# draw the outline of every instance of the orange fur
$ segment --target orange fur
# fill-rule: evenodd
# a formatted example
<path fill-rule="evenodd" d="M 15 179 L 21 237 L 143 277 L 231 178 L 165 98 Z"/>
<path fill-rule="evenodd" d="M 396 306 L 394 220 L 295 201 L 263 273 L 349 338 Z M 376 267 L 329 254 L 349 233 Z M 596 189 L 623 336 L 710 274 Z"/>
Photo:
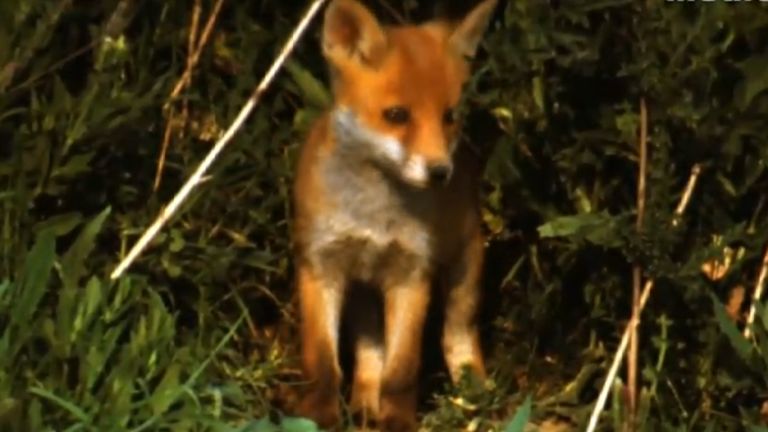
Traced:
<path fill-rule="evenodd" d="M 294 208 L 293 233 L 300 304 L 303 370 L 310 382 L 300 413 L 326 428 L 339 423 L 341 417 L 338 397 L 342 376 L 338 354 L 343 309 L 349 309 L 356 361 L 352 393 L 352 409 L 378 422 L 382 431 L 415 431 L 417 387 L 423 326 L 434 288 L 442 290 L 446 299 L 443 350 L 453 381 L 458 380 L 462 366 L 467 364 L 480 379 L 486 376 L 475 317 L 480 297 L 479 281 L 484 253 L 478 185 L 479 170 L 471 154 L 458 145 L 460 127 L 454 113 L 469 73 L 466 57 L 473 57 L 497 0 L 485 0 L 458 23 L 434 21 L 419 25 L 385 27 L 356 0 L 332 0 L 325 13 L 322 41 L 324 55 L 331 69 L 334 104 L 314 125 L 301 150 L 293 191 Z M 378 306 L 370 301 L 348 306 L 351 290 L 381 300 Z"/>

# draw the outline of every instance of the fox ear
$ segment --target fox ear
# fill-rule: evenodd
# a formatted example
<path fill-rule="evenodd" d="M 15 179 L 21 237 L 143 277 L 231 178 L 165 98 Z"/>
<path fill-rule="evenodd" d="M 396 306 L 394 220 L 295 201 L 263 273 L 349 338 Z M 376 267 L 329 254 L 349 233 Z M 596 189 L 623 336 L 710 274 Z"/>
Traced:
<path fill-rule="evenodd" d="M 484 0 L 466 15 L 462 20 L 448 24 L 449 28 L 448 45 L 460 55 L 467 58 L 473 58 L 475 55 L 483 36 L 489 25 L 491 17 L 498 0 Z"/>
<path fill-rule="evenodd" d="M 382 26 L 372 13 L 364 6 L 355 0 L 332 0 L 325 11 L 322 34 L 322 40 L 323 54 L 330 62 L 335 63 L 345 60 L 357 61 L 365 65 L 377 66 L 386 54 L 388 42 Z"/>

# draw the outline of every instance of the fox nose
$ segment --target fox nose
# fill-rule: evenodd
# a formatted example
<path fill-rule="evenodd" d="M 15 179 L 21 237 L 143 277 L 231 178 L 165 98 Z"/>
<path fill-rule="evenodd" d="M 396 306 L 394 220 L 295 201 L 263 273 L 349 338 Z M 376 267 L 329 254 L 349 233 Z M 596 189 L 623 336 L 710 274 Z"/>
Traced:
<path fill-rule="evenodd" d="M 447 163 L 433 163 L 428 166 L 427 170 L 429 182 L 432 185 L 443 185 L 447 183 L 450 178 L 452 172 L 452 168 L 451 164 Z"/>

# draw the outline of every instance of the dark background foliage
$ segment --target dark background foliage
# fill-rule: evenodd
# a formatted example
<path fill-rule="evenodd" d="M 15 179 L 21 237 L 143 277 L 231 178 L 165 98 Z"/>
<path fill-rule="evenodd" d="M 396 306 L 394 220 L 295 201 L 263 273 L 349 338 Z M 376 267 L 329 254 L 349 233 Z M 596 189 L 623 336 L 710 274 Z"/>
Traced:
<path fill-rule="evenodd" d="M 223 2 L 218 14 L 212 1 L 193 2 L 114 0 L 96 3 L 13 0 L 0 5 L 0 198 L 2 221 L 0 308 L 0 423 L 12 430 L 211 430 L 291 409 L 296 382 L 296 328 L 288 234 L 289 188 L 297 146 L 311 120 L 329 101 L 326 71 L 318 50 L 318 18 L 249 119 L 181 209 L 118 283 L 108 280 L 109 273 L 185 181 L 240 110 L 308 6 L 307 2 Z M 485 160 L 484 216 L 489 236 L 483 329 L 496 387 L 449 388 L 430 350 L 424 424 L 444 431 L 507 419 L 527 394 L 534 398 L 531 419 L 545 430 L 583 429 L 631 311 L 631 263 L 638 262 L 655 285 L 640 325 L 642 430 L 758 430 L 766 386 L 766 316 L 758 303 L 755 346 L 739 335 L 760 270 L 767 238 L 768 142 L 768 8 L 759 2 L 553 1 L 501 1 L 475 65 L 464 108 L 467 140 Z M 474 3 L 397 0 L 365 1 L 386 23 L 427 19 L 436 12 L 460 18 Z M 648 170 L 643 232 L 636 233 L 639 115 L 641 97 L 648 106 Z M 212 14 L 216 22 L 187 87 L 175 98 L 170 97 L 187 64 L 189 34 L 198 34 Z M 675 229 L 670 224 L 694 165 L 701 169 L 689 204 Z M 701 271 L 733 251 L 723 275 Z M 167 123 L 174 123 L 164 162 L 160 163 Z M 200 25 L 192 32 L 195 5 L 201 6 Z M 608 411 L 600 430 L 614 430 Z M 155 188 L 157 165 L 163 166 L 160 186 Z"/>

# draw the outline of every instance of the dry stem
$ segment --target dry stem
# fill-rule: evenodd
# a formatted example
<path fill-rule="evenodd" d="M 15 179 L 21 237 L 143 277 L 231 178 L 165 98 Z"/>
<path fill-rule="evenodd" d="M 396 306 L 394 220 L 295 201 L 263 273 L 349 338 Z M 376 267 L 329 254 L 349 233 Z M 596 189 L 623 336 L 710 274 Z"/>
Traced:
<path fill-rule="evenodd" d="M 639 236 L 641 235 L 643 223 L 645 200 L 647 161 L 647 111 L 644 97 L 640 102 L 640 127 L 639 150 L 640 154 L 637 193 L 637 209 L 636 230 Z M 630 345 L 628 355 L 628 380 L 629 402 L 629 411 L 625 428 L 628 432 L 634 430 L 636 424 L 637 406 L 637 380 L 639 340 L 639 334 L 638 326 L 631 326 Z M 639 322 L 640 316 L 640 304 L 642 277 L 641 264 L 636 261 L 633 266 L 633 285 L 632 318 L 633 322 Z"/>
<path fill-rule="evenodd" d="M 388 12 L 401 23 L 402 23 L 406 22 L 402 15 L 399 14 L 395 8 L 390 5 L 388 1 L 384 0 L 378 0 L 379 4 L 381 4 L 387 11 Z"/>
<path fill-rule="evenodd" d="M 765 286 L 766 277 L 768 276 L 768 245 L 764 253 L 761 268 L 758 277 L 753 295 L 753 297 L 743 334 L 745 338 L 751 338 L 751 328 L 754 322 L 756 311 L 756 304 L 760 299 Z"/>
<path fill-rule="evenodd" d="M 261 96 L 271 83 L 277 73 L 314 17 L 327 0 L 314 0 L 302 18 L 277 57 L 253 93 L 230 126 L 217 142 L 192 175 L 163 210 L 150 227 L 146 230 L 128 253 L 121 261 L 109 277 L 114 280 L 119 277 L 138 256 L 187 197 L 191 191 L 199 182 L 209 167 L 239 129 L 258 102 Z"/>
<path fill-rule="evenodd" d="M 171 131 L 173 127 L 176 114 L 174 109 L 171 105 L 172 101 L 180 94 L 182 90 L 191 84 L 192 73 L 193 73 L 203 49 L 208 41 L 217 17 L 223 4 L 223 0 L 217 0 L 213 10 L 210 15 L 202 34 L 198 40 L 197 36 L 200 16 L 202 7 L 201 0 L 195 0 L 192 17 L 189 35 L 188 46 L 187 63 L 183 75 L 177 82 L 166 103 L 166 107 L 168 110 L 168 119 L 164 136 L 163 144 L 159 158 L 154 185 L 154 190 L 157 191 L 159 187 L 170 141 Z M 180 127 L 182 131 L 188 117 L 188 103 L 184 100 L 182 110 Z"/>
<path fill-rule="evenodd" d="M 596 428 L 599 416 L 603 409 L 619 367 L 628 345 L 630 334 L 638 323 L 633 317 L 628 324 L 625 330 L 614 358 L 591 416 L 586 432 L 593 432 Z M 699 164 L 692 166 L 690 177 L 672 220 L 671 225 L 676 227 L 690 200 L 694 188 L 701 170 Z M 639 313 L 643 309 L 653 287 L 654 281 L 650 279 L 646 281 L 643 291 L 641 295 Z"/>

